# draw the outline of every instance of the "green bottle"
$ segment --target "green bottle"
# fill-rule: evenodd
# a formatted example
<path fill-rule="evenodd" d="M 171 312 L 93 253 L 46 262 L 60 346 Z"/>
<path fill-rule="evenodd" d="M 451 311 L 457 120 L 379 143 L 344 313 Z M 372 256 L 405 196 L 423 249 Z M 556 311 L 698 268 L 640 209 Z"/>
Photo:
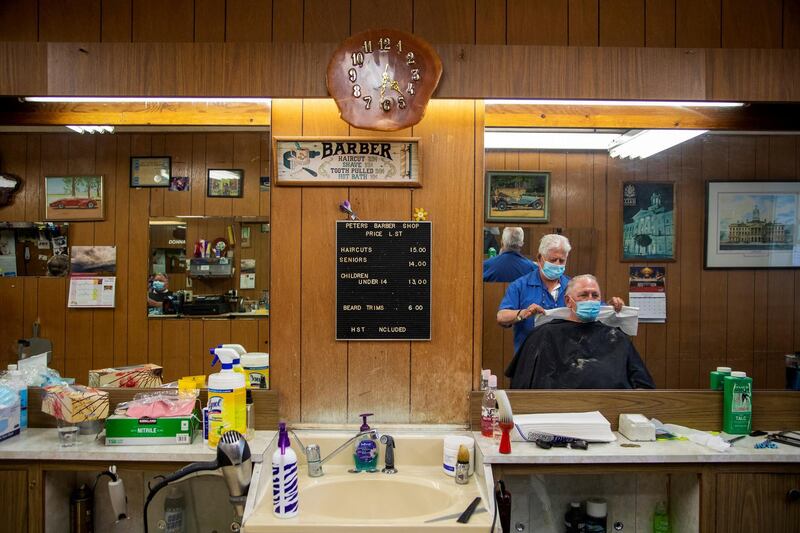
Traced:
<path fill-rule="evenodd" d="M 488 250 L 488 257 L 491 258 L 495 257 L 497 256 L 497 252 L 495 248 L 493 247 L 489 247 Z"/>
<path fill-rule="evenodd" d="M 723 432 L 730 434 L 747 434 L 751 432 L 752 418 L 752 378 L 747 377 L 745 372 L 734 371 L 723 379 L 724 384 L 723 405 Z"/>
<path fill-rule="evenodd" d="M 666 504 L 663 500 L 656 505 L 653 517 L 653 527 L 652 529 L 653 533 L 672 533 L 669 517 Z"/>
<path fill-rule="evenodd" d="M 710 390 L 723 390 L 723 381 L 724 377 L 730 375 L 732 370 L 730 367 L 717 367 L 715 371 L 710 372 Z"/>

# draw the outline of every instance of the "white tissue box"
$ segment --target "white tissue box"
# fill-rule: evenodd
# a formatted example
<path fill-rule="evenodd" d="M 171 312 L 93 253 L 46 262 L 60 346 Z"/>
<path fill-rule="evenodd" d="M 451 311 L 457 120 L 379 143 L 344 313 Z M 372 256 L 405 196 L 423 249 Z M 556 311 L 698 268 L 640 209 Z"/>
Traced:
<path fill-rule="evenodd" d="M 628 439 L 632 441 L 655 441 L 655 426 L 643 414 L 619 414 L 619 432 Z"/>

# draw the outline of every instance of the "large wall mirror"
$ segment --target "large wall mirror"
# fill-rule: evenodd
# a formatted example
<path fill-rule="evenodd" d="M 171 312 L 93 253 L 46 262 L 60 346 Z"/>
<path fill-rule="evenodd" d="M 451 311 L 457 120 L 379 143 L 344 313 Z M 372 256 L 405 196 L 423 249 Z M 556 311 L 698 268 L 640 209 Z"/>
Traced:
<path fill-rule="evenodd" d="M 29 276 L 39 276 L 62 277 L 69 273 L 70 265 L 68 254 L 70 244 L 68 239 L 69 223 L 65 222 L 0 222 L 0 277 Z"/>
<path fill-rule="evenodd" d="M 269 261 L 270 227 L 267 219 L 258 217 L 188 217 L 184 218 L 151 218 L 149 222 L 149 256 L 147 310 L 149 317 L 212 316 L 267 316 L 269 312 L 269 286 L 270 266 Z"/>

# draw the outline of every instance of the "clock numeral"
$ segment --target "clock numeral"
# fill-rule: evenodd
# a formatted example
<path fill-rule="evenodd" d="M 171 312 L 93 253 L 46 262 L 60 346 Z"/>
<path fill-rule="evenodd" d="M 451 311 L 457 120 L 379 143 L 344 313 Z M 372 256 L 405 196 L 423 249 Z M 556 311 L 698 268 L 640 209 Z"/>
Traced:
<path fill-rule="evenodd" d="M 387 98 L 387 99 L 382 100 L 380 105 L 382 110 L 385 112 L 389 112 L 391 109 L 392 104 L 391 100 Z"/>
<path fill-rule="evenodd" d="M 413 96 L 415 93 L 414 83 L 409 82 L 406 91 L 408 94 Z"/>
<path fill-rule="evenodd" d="M 391 47 L 391 43 L 390 38 L 386 37 L 382 38 L 379 38 L 379 42 L 380 50 L 389 50 Z"/>
<path fill-rule="evenodd" d="M 355 82 L 357 79 L 357 72 L 354 68 L 350 68 L 348 71 L 348 77 L 350 81 L 351 82 Z"/>
<path fill-rule="evenodd" d="M 353 96 L 357 98 L 361 97 L 361 89 L 360 85 L 357 84 L 353 86 Z"/>
<path fill-rule="evenodd" d="M 363 99 L 366 102 L 365 109 L 369 110 L 371 107 L 372 97 L 370 96 L 364 96 Z"/>
<path fill-rule="evenodd" d="M 360 51 L 356 52 L 355 52 L 351 55 L 352 57 L 352 62 L 354 67 L 357 66 L 362 67 L 364 63 L 364 53 Z"/>
<path fill-rule="evenodd" d="M 403 96 L 399 96 L 398 99 L 398 105 L 399 109 L 405 109 L 407 104 L 405 99 Z"/>
<path fill-rule="evenodd" d="M 419 69 L 411 69 L 411 80 L 414 81 L 419 81 L 420 79 Z"/>
<path fill-rule="evenodd" d="M 363 49 L 364 53 L 372 53 L 372 44 L 371 40 L 365 40 L 363 44 Z"/>
<path fill-rule="evenodd" d="M 402 41 L 400 40 L 398 40 L 396 44 L 396 46 L 398 53 L 402 53 Z"/>
<path fill-rule="evenodd" d="M 415 63 L 415 56 L 413 52 L 408 52 L 406 56 L 407 64 L 410 65 Z"/>

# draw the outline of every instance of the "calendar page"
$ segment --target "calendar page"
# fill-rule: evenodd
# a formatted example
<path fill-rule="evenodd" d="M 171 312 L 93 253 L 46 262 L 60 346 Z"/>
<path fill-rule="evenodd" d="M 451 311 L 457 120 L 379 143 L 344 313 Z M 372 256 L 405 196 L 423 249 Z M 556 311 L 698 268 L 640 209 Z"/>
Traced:
<path fill-rule="evenodd" d="M 68 307 L 73 308 L 113 308 L 115 305 L 115 293 L 116 277 L 71 277 L 70 282 Z"/>
<path fill-rule="evenodd" d="M 629 305 L 639 309 L 639 321 L 647 323 L 666 323 L 666 314 L 665 267 L 637 266 L 631 266 L 629 280 Z"/>

